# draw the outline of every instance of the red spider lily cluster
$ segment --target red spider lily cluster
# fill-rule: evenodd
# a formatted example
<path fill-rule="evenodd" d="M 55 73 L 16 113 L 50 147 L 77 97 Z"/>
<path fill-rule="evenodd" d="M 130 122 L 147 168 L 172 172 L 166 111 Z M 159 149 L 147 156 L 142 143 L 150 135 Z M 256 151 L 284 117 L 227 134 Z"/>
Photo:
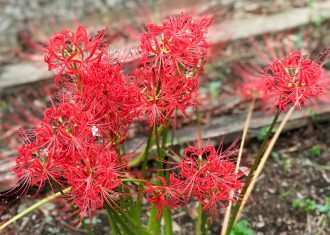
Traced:
<path fill-rule="evenodd" d="M 206 32 L 212 21 L 210 18 L 194 19 L 191 17 L 184 14 L 176 18 L 171 18 L 163 22 L 162 26 L 158 26 L 153 24 L 149 24 L 147 33 L 141 34 L 141 44 L 142 58 L 141 62 L 146 69 L 154 69 L 158 75 L 165 75 L 189 79 L 198 76 L 201 71 L 200 69 L 206 61 L 204 59 L 207 54 L 208 44 L 205 39 Z"/>
<path fill-rule="evenodd" d="M 285 110 L 290 105 L 300 109 L 302 105 L 308 105 L 308 99 L 315 98 L 319 98 L 325 100 L 323 96 L 330 93 L 328 91 L 330 82 L 322 68 L 329 55 L 328 51 L 320 55 L 318 59 L 312 60 L 302 52 L 298 51 L 294 51 L 284 58 L 277 58 L 268 66 L 266 66 L 262 72 L 257 73 L 248 69 L 238 69 L 238 71 L 244 80 L 239 86 L 240 95 L 246 100 L 259 99 L 266 105 L 263 107 L 272 107 L 273 104 L 281 110 Z"/>
<path fill-rule="evenodd" d="M 240 178 L 243 174 L 239 173 L 235 173 L 235 164 L 228 159 L 235 154 L 236 150 L 234 146 L 229 147 L 225 152 L 217 152 L 213 146 L 205 146 L 201 149 L 191 146 L 184 149 L 183 157 L 176 163 L 170 163 L 175 165 L 172 169 L 176 169 L 177 173 L 171 173 L 169 179 L 170 179 L 168 184 L 162 177 L 158 177 L 163 185 L 155 185 L 147 184 L 148 188 L 145 192 L 147 196 L 147 200 L 155 204 L 158 209 L 158 215 L 160 215 L 164 205 L 170 208 L 176 208 L 183 204 L 187 203 L 190 198 L 195 198 L 203 204 L 203 210 L 208 210 L 213 215 L 218 216 L 218 204 L 226 204 L 233 199 L 232 193 L 242 189 L 242 184 Z"/>
<path fill-rule="evenodd" d="M 113 140 L 112 133 L 102 132 L 98 130 L 90 113 L 83 110 L 77 105 L 70 103 L 61 103 L 56 106 L 49 108 L 45 111 L 45 117 L 41 122 L 41 126 L 35 129 L 26 139 L 26 144 L 21 147 L 18 151 L 19 155 L 16 160 L 17 166 L 13 169 L 21 181 L 22 185 L 22 193 L 26 193 L 29 187 L 36 186 L 40 189 L 47 183 L 61 188 L 70 185 L 72 198 L 83 216 L 88 208 L 91 217 L 95 209 L 103 206 L 103 202 L 111 199 L 110 194 L 121 184 L 120 177 L 126 176 L 122 169 L 125 168 L 125 163 L 120 163 L 117 153 L 114 147 L 114 142 L 107 142 L 105 138 L 107 133 L 109 139 Z"/>
<path fill-rule="evenodd" d="M 166 122 L 172 115 L 175 110 L 180 110 L 185 116 L 185 109 L 190 106 L 197 105 L 197 97 L 198 79 L 202 71 L 208 47 L 205 37 L 208 28 L 212 22 L 211 18 L 194 19 L 182 13 L 178 18 L 171 18 L 163 22 L 161 27 L 150 23 L 147 27 L 148 31 L 140 36 L 141 43 L 140 50 L 142 55 L 141 66 L 133 75 L 137 85 L 140 89 L 142 108 L 145 111 L 141 113 L 148 121 L 149 125 L 159 124 L 166 125 Z"/>
<path fill-rule="evenodd" d="M 328 52 L 323 61 L 312 61 L 309 57 L 305 56 L 299 51 L 295 51 L 288 56 L 282 59 L 277 59 L 273 61 L 271 65 L 267 66 L 264 70 L 266 74 L 263 79 L 267 79 L 267 88 L 272 97 L 275 97 L 277 100 L 275 104 L 281 110 L 285 110 L 289 104 L 290 105 L 300 108 L 301 105 L 307 105 L 307 99 L 321 96 L 323 93 L 324 83 L 328 82 L 324 79 L 322 67 L 329 54 Z"/>
<path fill-rule="evenodd" d="M 92 217 L 96 209 L 102 207 L 104 202 L 110 203 L 119 196 L 115 192 L 121 185 L 120 178 L 125 177 L 127 169 L 125 159 L 119 157 L 115 149 L 118 144 L 125 140 L 126 133 L 134 118 L 138 113 L 137 100 L 138 94 L 126 80 L 122 73 L 120 65 L 108 57 L 105 44 L 101 35 L 89 39 L 85 27 L 78 26 L 76 33 L 66 30 L 55 35 L 47 48 L 48 53 L 45 57 L 45 61 L 49 64 L 49 69 L 59 68 L 58 74 L 55 79 L 56 84 L 60 78 L 64 88 L 52 102 L 51 108 L 46 109 L 40 127 L 35 128 L 32 134 L 26 138 L 26 144 L 19 149 L 19 156 L 16 160 L 17 166 L 14 170 L 23 184 L 23 194 L 31 186 L 43 187 L 47 183 L 61 188 L 71 186 L 70 197 L 78 207 L 82 218 L 86 211 Z"/>
<path fill-rule="evenodd" d="M 59 188 L 72 187 L 68 197 L 77 207 L 82 219 L 87 212 L 91 219 L 97 209 L 102 207 L 106 203 L 111 206 L 116 204 L 120 196 L 132 196 L 123 193 L 123 186 L 127 190 L 127 185 L 122 183 L 123 179 L 128 177 L 129 168 L 125 158 L 117 152 L 118 145 L 124 142 L 128 128 L 135 119 L 143 119 L 151 126 L 168 125 L 175 111 L 179 110 L 184 114 L 187 107 L 197 105 L 198 80 L 203 68 L 207 51 L 206 33 L 213 19 L 207 18 L 196 19 L 182 14 L 176 18 L 171 18 L 163 22 L 162 26 L 148 25 L 148 31 L 141 35 L 140 52 L 142 56 L 140 66 L 131 74 L 124 74 L 120 63 L 108 53 L 103 31 L 90 38 L 84 26 L 79 26 L 75 32 L 64 30 L 53 37 L 49 42 L 45 61 L 49 66 L 49 70 L 58 70 L 54 82 L 62 88 L 51 102 L 51 106 L 45 110 L 41 124 L 31 132 L 26 132 L 25 144 L 18 149 L 17 165 L 13 170 L 21 181 L 21 194 L 25 194 L 31 186 L 36 186 L 39 190 L 48 183 L 56 190 Z M 177 164 L 178 173 L 170 175 L 168 182 L 161 177 L 153 184 L 146 182 L 141 193 L 146 196 L 147 200 L 156 205 L 161 213 L 163 204 L 171 208 L 177 207 L 187 202 L 189 198 L 196 198 L 204 204 L 204 209 L 215 213 L 217 202 L 224 203 L 232 199 L 230 192 L 241 189 L 240 174 L 234 173 L 234 164 L 228 160 L 228 156 L 234 154 L 233 150 L 218 154 L 213 147 L 207 146 L 202 149 L 190 147 L 185 150 L 184 156 Z"/>
<path fill-rule="evenodd" d="M 316 98 L 323 101 L 330 101 L 326 98 L 330 95 L 329 90 L 330 85 L 329 76 L 323 67 L 329 55 L 329 50 L 326 50 L 318 55 L 316 59 L 313 60 L 308 56 L 304 54 L 305 49 L 300 51 L 295 48 L 295 44 L 288 39 L 290 35 L 286 33 L 285 34 L 279 33 L 273 38 L 267 36 L 263 39 L 265 50 L 253 39 L 249 41 L 258 59 L 263 64 L 270 64 L 262 70 L 258 64 L 254 60 L 236 67 L 236 71 L 244 81 L 237 86 L 240 96 L 245 100 L 259 99 L 263 104 L 263 108 L 272 108 L 277 107 L 281 110 L 285 110 L 289 104 L 300 109 L 302 105 L 308 105 L 308 99 L 312 98 Z M 306 31 L 302 48 L 306 48 L 310 39 L 310 31 Z M 316 48 L 308 48 L 311 52 Z M 282 48 L 283 43 L 285 44 L 285 48 Z M 315 103 L 313 99 L 310 100 Z"/>
<path fill-rule="evenodd" d="M 45 61 L 48 65 L 49 70 L 59 69 L 58 74 L 55 79 L 55 83 L 56 85 L 60 77 L 64 73 L 70 75 L 74 75 L 79 73 L 83 69 L 87 68 L 90 64 L 98 63 L 101 59 L 102 55 L 107 53 L 107 49 L 108 45 L 104 43 L 103 37 L 104 35 L 104 31 L 90 39 L 86 29 L 84 26 L 78 26 L 75 33 L 69 30 L 64 30 L 54 35 L 52 39 L 49 41 L 49 45 L 47 48 L 48 52 L 45 56 Z"/>

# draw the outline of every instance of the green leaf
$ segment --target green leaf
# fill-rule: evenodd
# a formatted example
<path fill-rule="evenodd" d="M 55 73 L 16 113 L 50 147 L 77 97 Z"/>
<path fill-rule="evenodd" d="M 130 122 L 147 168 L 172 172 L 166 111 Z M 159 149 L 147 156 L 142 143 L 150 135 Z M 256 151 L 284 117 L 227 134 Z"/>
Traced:
<path fill-rule="evenodd" d="M 316 122 L 320 120 L 320 117 L 313 109 L 309 108 L 308 107 L 307 112 L 311 118 L 312 120 L 312 121 Z"/>
<path fill-rule="evenodd" d="M 221 81 L 213 81 L 208 84 L 209 88 L 210 96 L 212 99 L 216 99 L 214 98 L 218 97 L 221 85 Z"/>
<path fill-rule="evenodd" d="M 263 141 L 266 136 L 267 133 L 270 127 L 271 126 L 265 126 L 267 127 L 263 127 L 260 132 L 258 136 L 257 135 L 257 139 L 260 141 Z M 273 128 L 272 132 L 270 133 L 274 133 L 276 132 L 276 128 Z"/>
<path fill-rule="evenodd" d="M 254 235 L 254 231 L 250 228 L 248 226 L 248 221 L 246 220 L 240 220 L 235 226 L 231 232 L 230 235 Z"/>
<path fill-rule="evenodd" d="M 321 155 L 321 150 L 319 146 L 315 145 L 309 149 L 309 153 L 314 157 L 317 157 Z"/>
<path fill-rule="evenodd" d="M 279 162 L 280 160 L 280 156 L 279 152 L 274 151 L 274 152 L 271 153 L 272 158 L 276 161 Z"/>
<path fill-rule="evenodd" d="M 111 212 L 106 213 L 108 214 L 108 222 L 111 229 L 112 234 L 115 235 L 121 235 L 121 232 L 119 227 L 117 223 L 115 218 Z"/>
<path fill-rule="evenodd" d="M 315 211 L 317 207 L 317 203 L 313 200 L 309 199 L 303 200 L 299 199 L 295 199 L 293 202 L 293 207 L 296 208 L 301 208 L 305 210 L 307 212 L 313 212 Z"/>
<path fill-rule="evenodd" d="M 139 221 L 134 221 L 134 219 L 127 215 L 128 214 L 119 207 L 114 208 L 116 209 L 111 208 L 107 203 L 104 203 L 104 207 L 105 207 L 109 216 L 109 217 L 113 220 L 108 222 L 113 222 L 117 223 L 117 228 L 119 224 L 120 226 L 123 234 L 126 235 L 138 234 L 143 235 L 149 235 L 149 234 Z"/>

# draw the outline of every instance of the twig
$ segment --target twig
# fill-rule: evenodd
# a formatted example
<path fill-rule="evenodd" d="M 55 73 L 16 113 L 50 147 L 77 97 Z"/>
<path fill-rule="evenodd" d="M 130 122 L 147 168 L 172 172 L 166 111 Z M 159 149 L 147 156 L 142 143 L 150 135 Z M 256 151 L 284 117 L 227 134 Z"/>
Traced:
<path fill-rule="evenodd" d="M 260 174 L 277 140 L 279 136 L 287 122 L 289 118 L 293 112 L 296 106 L 292 106 L 284 118 L 276 132 L 270 142 L 260 162 L 256 171 L 255 171 L 253 179 L 247 189 L 246 193 L 243 198 L 241 206 L 237 214 L 237 216 L 234 224 L 237 222 L 240 215 L 252 191 L 254 187 L 256 180 Z"/>
<path fill-rule="evenodd" d="M 250 104 L 246 120 L 244 126 L 241 143 L 240 146 L 238 157 L 235 170 L 235 173 L 238 173 L 239 168 L 241 160 L 241 157 L 243 152 L 244 144 L 246 137 L 249 125 L 251 120 L 253 109 L 254 109 L 255 99 L 253 99 Z M 232 204 L 232 201 L 230 200 L 227 208 L 226 209 L 222 227 L 220 234 L 223 235 L 227 234 L 226 233 L 230 217 Z M 230 197 L 232 200 L 233 196 L 233 192 L 232 191 Z"/>

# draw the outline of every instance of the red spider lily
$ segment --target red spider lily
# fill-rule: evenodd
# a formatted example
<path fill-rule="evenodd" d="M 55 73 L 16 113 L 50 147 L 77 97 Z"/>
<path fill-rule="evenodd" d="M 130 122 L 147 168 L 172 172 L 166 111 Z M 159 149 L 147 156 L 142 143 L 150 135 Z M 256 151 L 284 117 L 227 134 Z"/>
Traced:
<path fill-rule="evenodd" d="M 135 84 L 140 91 L 140 110 L 150 126 L 157 124 L 165 125 L 173 115 L 174 111 L 178 109 L 185 115 L 185 108 L 197 104 L 197 96 L 198 78 L 202 71 L 208 47 L 205 36 L 212 20 L 211 18 L 207 18 L 195 19 L 183 13 L 176 18 L 171 18 L 163 22 L 162 26 L 157 26 L 152 24 L 148 25 L 148 32 L 141 35 L 141 43 L 140 47 L 142 56 L 141 64 L 144 66 L 133 74 Z"/>
<path fill-rule="evenodd" d="M 25 144 L 18 151 L 17 165 L 14 171 L 23 184 L 21 192 L 25 194 L 30 186 L 38 186 L 38 191 L 48 182 L 51 186 L 55 182 L 59 187 L 71 186 L 70 198 L 77 207 L 82 219 L 87 212 L 91 219 L 96 210 L 102 207 L 105 202 L 111 206 L 115 204 L 120 194 L 118 188 L 122 186 L 121 178 L 125 177 L 128 169 L 119 157 L 115 150 L 125 138 L 128 129 L 136 115 L 145 116 L 150 125 L 167 124 L 176 109 L 180 110 L 185 115 L 186 108 L 197 104 L 198 79 L 204 64 L 208 46 L 204 38 L 211 21 L 209 18 L 193 19 L 183 14 L 181 16 L 164 22 L 161 27 L 149 25 L 150 31 L 143 36 L 152 40 L 142 45 L 142 66 L 132 75 L 126 76 L 122 74 L 122 67 L 116 59 L 109 58 L 103 38 L 103 32 L 89 40 L 85 26 L 79 26 L 75 33 L 65 29 L 50 40 L 45 59 L 51 69 L 60 69 L 54 81 L 57 84 L 62 73 L 64 79 L 61 79 L 62 89 L 55 99 L 51 100 L 51 106 L 45 110 L 41 123 L 27 139 Z M 163 178 L 159 178 L 161 185 L 153 186 L 147 182 L 148 189 L 144 191 L 149 201 L 155 203 L 159 210 L 159 215 L 163 207 L 162 203 L 169 207 L 176 207 L 193 196 L 205 202 L 207 189 L 200 174 L 213 174 L 205 173 L 200 161 L 202 169 L 196 168 L 199 173 L 195 173 L 198 179 L 191 194 L 190 176 L 176 178 L 172 173 L 168 185 Z M 218 184 L 212 184 L 212 190 L 216 192 Z M 158 53 L 160 57 L 155 59 L 153 53 Z M 169 54 L 162 58 L 161 53 Z M 201 190 L 199 195 L 196 190 Z"/>
<path fill-rule="evenodd" d="M 16 160 L 16 167 L 12 170 L 16 174 L 20 181 L 21 185 L 21 193 L 23 194 L 27 193 L 28 188 L 32 186 L 37 186 L 38 188 L 37 192 L 48 182 L 51 186 L 55 181 L 58 185 L 62 185 L 59 179 L 63 175 L 63 170 L 60 163 L 54 161 L 54 156 L 49 153 L 46 148 L 39 147 L 32 143 L 31 144 L 23 146 L 18 150 L 19 156 Z"/>
<path fill-rule="evenodd" d="M 185 111 L 187 107 L 197 105 L 197 96 L 198 80 L 194 78 L 185 82 L 175 79 L 168 79 L 166 75 L 157 75 L 154 70 L 146 70 L 142 67 L 133 74 L 134 83 L 140 92 L 139 100 L 141 113 L 150 126 L 158 124 L 165 125 L 171 118 L 175 110 L 180 110 L 185 117 Z"/>
<path fill-rule="evenodd" d="M 45 119 L 43 120 L 44 128 L 36 128 L 34 138 L 18 150 L 19 156 L 16 160 L 17 166 L 13 169 L 22 183 L 21 194 L 26 193 L 30 186 L 38 186 L 38 191 L 48 182 L 51 186 L 55 181 L 59 186 L 63 186 L 61 182 L 65 182 L 72 186 L 71 194 L 79 208 L 81 216 L 89 211 L 90 219 L 96 208 L 102 207 L 104 201 L 110 204 L 117 195 L 113 190 L 120 184 L 119 178 L 126 174 L 121 170 L 126 167 L 119 162 L 118 156 L 115 150 L 103 144 L 99 146 L 94 140 L 93 132 L 88 124 L 84 123 L 84 116 L 81 112 L 79 117 L 73 115 L 75 105 L 71 104 L 61 104 L 46 111 Z M 48 121 L 47 126 L 44 124 Z M 82 136 L 78 135 L 82 132 Z"/>
<path fill-rule="evenodd" d="M 311 34 L 311 30 L 308 29 L 301 33 L 304 35 L 295 35 L 290 32 L 283 32 L 272 34 L 264 34 L 262 40 L 257 41 L 254 37 L 249 39 L 249 44 L 252 48 L 256 58 L 248 60 L 236 66 L 235 70 L 244 81 L 241 83 L 237 84 L 239 95 L 245 100 L 257 99 L 262 101 L 262 108 L 268 108 L 271 104 L 269 94 L 266 89 L 267 83 L 261 68 L 279 58 L 285 57 L 285 55 L 288 55 L 297 50 L 303 50 L 314 51 L 316 47 L 316 43 L 310 43 L 318 41 Z M 300 43 L 296 40 L 302 38 L 304 40 Z"/>
<path fill-rule="evenodd" d="M 16 160 L 17 166 L 14 171 L 20 179 L 25 181 L 31 186 L 38 186 L 40 188 L 48 181 L 51 185 L 55 180 L 59 185 L 59 178 L 63 177 L 67 180 L 68 176 L 63 172 L 69 167 L 78 168 L 77 163 L 88 158 L 88 151 L 94 144 L 96 140 L 95 127 L 93 121 L 93 117 L 89 116 L 90 113 L 84 111 L 78 106 L 72 103 L 61 103 L 56 106 L 54 105 L 50 108 L 46 109 L 44 118 L 41 123 L 41 127 L 36 128 L 33 136 L 27 139 L 27 144 L 23 146 L 19 149 L 19 156 Z M 104 136 L 103 141 L 108 141 L 109 136 Z M 99 161 L 103 162 L 101 156 Z"/>
<path fill-rule="evenodd" d="M 182 205 L 184 201 L 182 198 L 183 196 L 180 190 L 180 185 L 181 181 L 178 179 L 172 174 L 170 174 L 170 176 L 169 183 L 167 184 L 164 178 L 160 176 L 158 178 L 161 184 L 162 185 L 151 185 L 150 182 L 146 182 L 146 187 L 148 187 L 147 189 L 142 192 L 146 195 L 146 197 L 147 201 L 152 203 L 157 207 L 158 211 L 156 218 L 158 221 L 160 214 L 161 216 L 164 206 L 168 208 L 177 208 Z"/>
<path fill-rule="evenodd" d="M 57 95 L 57 100 L 51 100 L 51 107 L 46 109 L 40 127 L 36 128 L 32 136 L 26 140 L 26 145 L 21 147 L 17 161 L 17 167 L 13 169 L 23 185 L 21 189 L 21 194 L 25 194 L 31 186 L 37 186 L 39 191 L 47 182 L 51 185 L 55 182 L 60 186 L 68 185 L 72 186 L 71 197 L 78 207 L 81 218 L 87 211 L 91 219 L 96 209 L 102 207 L 106 201 L 110 206 L 119 195 L 113 190 L 121 184 L 119 177 L 123 177 L 128 169 L 123 165 L 119 163 L 118 156 L 111 146 L 116 146 L 125 138 L 126 132 L 137 112 L 135 102 L 137 93 L 121 73 L 121 66 L 111 61 L 100 61 L 89 64 L 82 70 L 76 71 L 81 79 L 81 90 L 78 91 L 73 79 L 69 76 L 63 82 L 63 91 Z M 84 42 L 85 32 L 73 37 L 74 44 Z M 63 71 L 67 75 L 73 75 L 67 71 Z"/>
<path fill-rule="evenodd" d="M 235 164 L 227 159 L 236 152 L 236 148 L 232 146 L 223 152 L 217 152 L 213 146 L 205 146 L 201 149 L 190 146 L 184 150 L 184 156 L 178 164 L 182 176 L 184 180 L 184 192 L 190 196 L 195 197 L 204 204 L 204 210 L 209 209 L 211 213 L 217 211 L 215 206 L 219 203 L 224 203 L 232 200 L 230 196 L 231 192 L 239 190 L 242 188 L 242 184 L 239 178 L 243 175 L 241 173 L 235 174 Z M 213 203 L 214 199 L 218 203 Z M 210 206 L 211 202 L 215 205 Z"/>
<path fill-rule="evenodd" d="M 168 20 L 163 22 L 162 26 L 158 26 L 151 24 L 147 25 L 148 32 L 141 35 L 141 43 L 140 47 L 142 55 L 141 63 L 148 69 L 154 69 L 157 74 L 173 74 L 172 76 L 177 77 L 178 74 L 183 78 L 189 78 L 198 76 L 201 72 L 207 54 L 208 44 L 205 40 L 207 31 L 212 21 L 212 18 L 207 18 L 195 19 L 182 13 L 178 18 L 169 18 Z"/>
<path fill-rule="evenodd" d="M 75 33 L 66 29 L 54 35 L 54 37 L 49 41 L 49 45 L 45 49 L 49 52 L 45 55 L 44 59 L 47 64 L 49 70 L 57 69 L 59 70 L 55 79 L 56 86 L 60 77 L 64 73 L 70 75 L 75 75 L 80 71 L 88 66 L 88 64 L 97 63 L 101 61 L 102 55 L 106 55 L 107 53 L 106 49 L 108 45 L 104 43 L 103 36 L 104 38 L 104 31 L 102 31 L 97 35 L 91 39 L 89 37 L 85 26 L 78 26 Z"/>
<path fill-rule="evenodd" d="M 118 64 L 99 63 L 87 68 L 86 73 L 82 74 L 82 86 L 84 91 L 82 95 L 76 99 L 79 106 L 81 106 L 83 110 L 88 110 L 89 115 L 92 117 L 89 124 L 95 126 L 98 130 L 98 135 L 100 135 L 104 138 L 111 139 L 113 143 L 118 143 L 124 140 L 128 127 L 131 125 L 133 118 L 137 115 L 138 109 L 138 98 L 139 94 L 135 87 L 130 85 L 126 79 L 126 77 L 121 74 L 121 66 Z"/>
<path fill-rule="evenodd" d="M 89 145 L 93 140 L 92 126 L 89 125 L 90 119 L 87 112 L 85 112 L 78 106 L 72 103 L 61 103 L 57 106 L 53 106 L 45 111 L 45 116 L 41 123 L 42 123 L 42 127 L 36 129 L 37 140 L 43 141 L 43 147 L 47 148 L 52 153 L 56 151 L 57 161 L 66 161 L 68 160 L 75 161 L 74 154 L 77 150 L 79 154 L 84 155 L 84 147 Z"/>
<path fill-rule="evenodd" d="M 281 110 L 285 110 L 289 104 L 300 109 L 300 105 L 306 105 L 309 98 L 314 98 L 322 95 L 323 91 L 322 80 L 324 77 L 322 67 L 324 63 L 329 55 L 327 51 L 323 61 L 312 60 L 308 57 L 303 55 L 301 51 L 295 51 L 288 56 L 282 59 L 277 59 L 270 65 L 264 69 L 265 74 L 265 79 L 267 79 L 268 92 L 277 99 L 275 105 L 279 107 Z"/>
<path fill-rule="evenodd" d="M 120 163 L 116 151 L 103 145 L 98 146 L 93 146 L 86 149 L 87 158 L 83 159 L 76 163 L 74 167 L 69 167 L 67 175 L 68 179 L 68 183 L 72 186 L 70 193 L 71 194 L 70 198 L 74 200 L 74 204 L 78 206 L 81 217 L 82 219 L 87 211 L 91 220 L 97 208 L 102 208 L 104 202 L 108 203 L 111 206 L 120 194 L 114 190 L 121 185 L 120 177 L 124 177 L 124 173 L 120 170 L 124 167 Z"/>
<path fill-rule="evenodd" d="M 38 192 L 47 182 L 51 185 L 55 182 L 61 186 L 60 179 L 63 175 L 64 170 L 67 165 L 74 163 L 78 159 L 74 159 L 76 150 L 80 153 L 80 158 L 84 156 L 85 150 L 84 148 L 90 144 L 86 139 L 92 136 L 92 131 L 86 124 L 87 118 L 74 104 L 62 103 L 57 107 L 51 107 L 45 111 L 45 116 L 41 123 L 41 127 L 37 127 L 34 131 L 26 140 L 26 144 L 19 148 L 18 152 L 19 156 L 16 160 L 16 166 L 13 170 L 20 180 L 26 190 L 24 192 L 25 194 L 29 186 L 38 186 Z"/>
<path fill-rule="evenodd" d="M 203 210 L 209 210 L 210 213 L 217 216 L 218 214 L 218 204 L 225 206 L 228 201 L 236 199 L 231 197 L 232 193 L 242 189 L 242 183 L 240 178 L 244 174 L 240 173 L 235 173 L 235 164 L 228 159 L 230 157 L 236 152 L 236 147 L 233 145 L 226 150 L 218 153 L 213 146 L 205 146 L 201 149 L 191 146 L 184 150 L 184 156 L 177 162 L 169 163 L 175 165 L 172 169 L 178 170 L 176 178 L 173 173 L 168 184 L 162 178 L 158 178 L 161 180 L 162 186 L 155 186 L 148 184 L 149 189 L 145 191 L 149 193 L 147 195 L 147 200 L 155 205 L 158 209 L 158 214 L 160 214 L 164 205 L 170 208 L 174 208 L 187 202 L 191 198 L 196 198 L 204 205 Z"/>

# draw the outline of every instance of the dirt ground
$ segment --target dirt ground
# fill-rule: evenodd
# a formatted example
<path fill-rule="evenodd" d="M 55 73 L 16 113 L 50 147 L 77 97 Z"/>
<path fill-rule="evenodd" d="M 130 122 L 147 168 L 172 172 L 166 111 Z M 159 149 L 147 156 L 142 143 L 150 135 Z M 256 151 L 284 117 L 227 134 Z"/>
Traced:
<path fill-rule="evenodd" d="M 330 229 L 329 224 L 324 224 L 324 217 L 318 213 L 307 213 L 302 209 L 295 209 L 292 205 L 294 199 L 312 199 L 319 203 L 324 203 L 325 199 L 330 196 L 330 138 L 329 140 L 330 122 L 325 123 L 313 123 L 303 128 L 283 134 L 280 138 L 273 152 L 273 158 L 267 164 L 263 175 L 261 175 L 250 204 L 242 217 L 249 221 L 257 234 L 288 234 L 292 235 L 309 234 L 330 234 Z M 252 139 L 249 144 L 249 153 L 254 152 L 257 146 Z M 313 153 L 312 149 L 318 148 L 320 149 L 320 155 Z"/>

